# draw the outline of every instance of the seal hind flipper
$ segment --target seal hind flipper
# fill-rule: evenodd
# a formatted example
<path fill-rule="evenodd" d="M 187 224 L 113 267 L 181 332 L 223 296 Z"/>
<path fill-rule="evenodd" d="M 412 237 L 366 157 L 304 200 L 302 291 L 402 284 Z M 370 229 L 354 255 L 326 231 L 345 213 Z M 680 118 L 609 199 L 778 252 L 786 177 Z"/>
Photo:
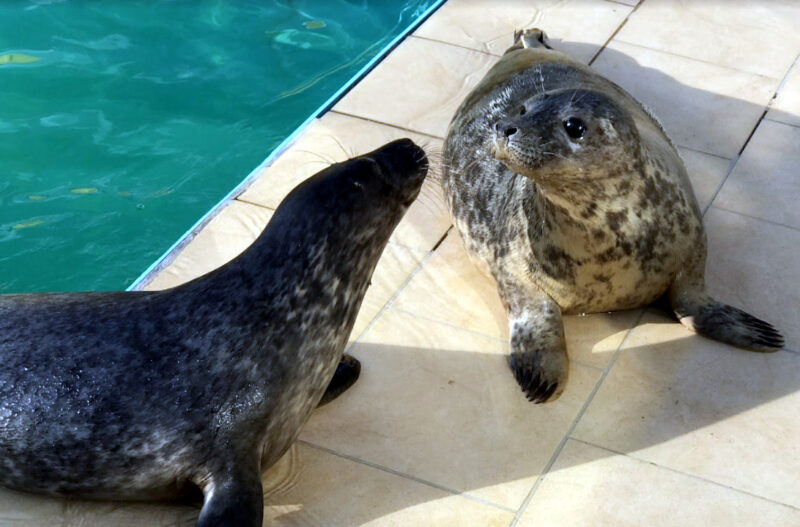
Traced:
<path fill-rule="evenodd" d="M 703 336 L 739 347 L 755 351 L 770 352 L 780 350 L 784 345 L 784 338 L 772 325 L 753 316 L 738 308 L 708 298 L 704 303 L 689 305 L 684 304 L 674 308 L 676 314 L 683 325 Z"/>
<path fill-rule="evenodd" d="M 204 489 L 206 499 L 195 527 L 215 527 L 226 526 L 249 527 L 261 527 L 263 520 L 263 495 L 261 479 L 257 468 L 259 464 L 251 462 L 232 465 L 227 471 L 211 476 Z"/>
<path fill-rule="evenodd" d="M 770 352 L 780 350 L 784 345 L 784 338 L 772 325 L 753 316 L 740 309 L 715 300 L 705 293 L 702 279 L 677 281 L 670 289 L 670 301 L 675 314 L 683 325 L 703 336 L 739 347 L 755 351 Z"/>
<path fill-rule="evenodd" d="M 537 403 L 553 401 L 559 397 L 565 388 L 568 372 L 568 360 L 560 307 L 548 296 L 540 291 L 536 291 L 532 294 L 528 287 L 526 291 L 506 280 L 498 280 L 499 292 L 508 312 L 510 331 L 510 352 L 508 363 L 519 385 L 529 401 Z"/>
<path fill-rule="evenodd" d="M 361 368 L 360 362 L 355 358 L 349 355 L 345 354 L 337 366 L 336 370 L 317 407 L 324 406 L 338 397 L 352 386 L 359 377 Z"/>

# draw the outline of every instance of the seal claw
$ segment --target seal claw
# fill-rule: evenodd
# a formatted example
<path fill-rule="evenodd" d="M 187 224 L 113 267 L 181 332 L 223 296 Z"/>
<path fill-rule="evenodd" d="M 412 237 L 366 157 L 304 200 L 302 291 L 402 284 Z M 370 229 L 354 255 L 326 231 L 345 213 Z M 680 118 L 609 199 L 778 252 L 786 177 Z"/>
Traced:
<path fill-rule="evenodd" d="M 559 387 L 563 386 L 560 378 L 552 379 L 552 372 L 548 373 L 541 364 L 540 357 L 535 353 L 514 352 L 508 357 L 508 362 L 516 380 L 528 401 L 538 404 L 557 399 L 560 394 Z"/>

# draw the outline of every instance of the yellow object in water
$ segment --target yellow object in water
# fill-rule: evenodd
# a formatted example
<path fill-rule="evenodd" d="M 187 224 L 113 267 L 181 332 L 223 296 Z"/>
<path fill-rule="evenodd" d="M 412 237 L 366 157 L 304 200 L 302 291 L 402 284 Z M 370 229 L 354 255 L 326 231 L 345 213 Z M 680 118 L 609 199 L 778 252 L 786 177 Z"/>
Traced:
<path fill-rule="evenodd" d="M 29 195 L 26 197 L 30 200 L 35 201 L 40 201 L 46 199 L 46 196 L 40 195 Z"/>
<path fill-rule="evenodd" d="M 303 25 L 308 29 L 314 30 L 315 29 L 320 29 L 326 27 L 326 23 L 324 21 L 318 20 L 315 20 L 311 21 L 307 21 L 303 22 Z"/>
<path fill-rule="evenodd" d="M 38 219 L 40 220 L 33 220 L 17 224 L 12 226 L 12 229 L 20 229 L 38 226 L 44 223 L 44 220 Z"/>
<path fill-rule="evenodd" d="M 77 194 L 92 194 L 97 193 L 98 189 L 97 188 L 93 188 L 89 187 L 91 188 L 77 188 L 71 189 L 70 193 Z"/>
<path fill-rule="evenodd" d="M 37 62 L 42 59 L 39 57 L 33 56 L 20 53 L 10 53 L 6 54 L 0 55 L 0 65 L 15 64 L 23 64 Z"/>

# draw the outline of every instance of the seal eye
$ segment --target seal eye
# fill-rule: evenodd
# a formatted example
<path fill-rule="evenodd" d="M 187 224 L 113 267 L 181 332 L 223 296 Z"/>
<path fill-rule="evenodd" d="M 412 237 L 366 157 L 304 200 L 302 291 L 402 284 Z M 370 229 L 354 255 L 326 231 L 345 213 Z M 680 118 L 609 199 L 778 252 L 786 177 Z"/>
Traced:
<path fill-rule="evenodd" d="M 584 122 L 580 119 L 575 117 L 571 117 L 563 121 L 563 123 L 565 130 L 570 137 L 574 139 L 581 139 L 585 134 L 586 128 Z"/>
<path fill-rule="evenodd" d="M 526 110 L 525 106 L 522 106 L 522 107 L 519 114 L 521 117 L 521 115 L 525 115 L 526 111 Z"/>

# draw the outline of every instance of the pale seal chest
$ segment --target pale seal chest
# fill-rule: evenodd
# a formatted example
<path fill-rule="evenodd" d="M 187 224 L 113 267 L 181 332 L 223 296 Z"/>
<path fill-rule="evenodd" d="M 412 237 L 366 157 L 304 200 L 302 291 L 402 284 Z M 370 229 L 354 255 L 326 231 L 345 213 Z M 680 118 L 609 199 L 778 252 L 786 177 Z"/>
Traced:
<path fill-rule="evenodd" d="M 761 351 L 780 349 L 784 340 L 772 326 L 730 306 L 719 303 L 705 294 L 706 239 L 700 212 L 681 157 L 656 119 L 628 93 L 582 64 L 550 48 L 544 33 L 536 29 L 515 35 L 515 43 L 466 98 L 451 123 L 444 149 L 443 185 L 454 222 L 472 258 L 493 275 L 510 319 L 510 365 L 527 398 L 539 402 L 555 399 L 564 388 L 568 363 L 561 315 L 626 309 L 646 305 L 668 292 L 673 309 L 684 325 L 710 338 Z"/>
<path fill-rule="evenodd" d="M 424 152 L 406 138 L 371 153 L 325 169 L 293 190 L 278 208 L 265 230 L 245 252 L 219 269 L 176 288 L 155 292 L 0 295 L 0 484 L 21 490 L 57 495 L 112 499 L 152 499 L 177 497 L 185 488 L 198 487 L 205 495 L 198 526 L 261 526 L 263 512 L 260 470 L 272 464 L 286 451 L 329 386 L 326 400 L 346 389 L 355 379 L 351 360 L 339 361 L 377 261 L 395 226 L 418 193 L 428 168 Z"/>

